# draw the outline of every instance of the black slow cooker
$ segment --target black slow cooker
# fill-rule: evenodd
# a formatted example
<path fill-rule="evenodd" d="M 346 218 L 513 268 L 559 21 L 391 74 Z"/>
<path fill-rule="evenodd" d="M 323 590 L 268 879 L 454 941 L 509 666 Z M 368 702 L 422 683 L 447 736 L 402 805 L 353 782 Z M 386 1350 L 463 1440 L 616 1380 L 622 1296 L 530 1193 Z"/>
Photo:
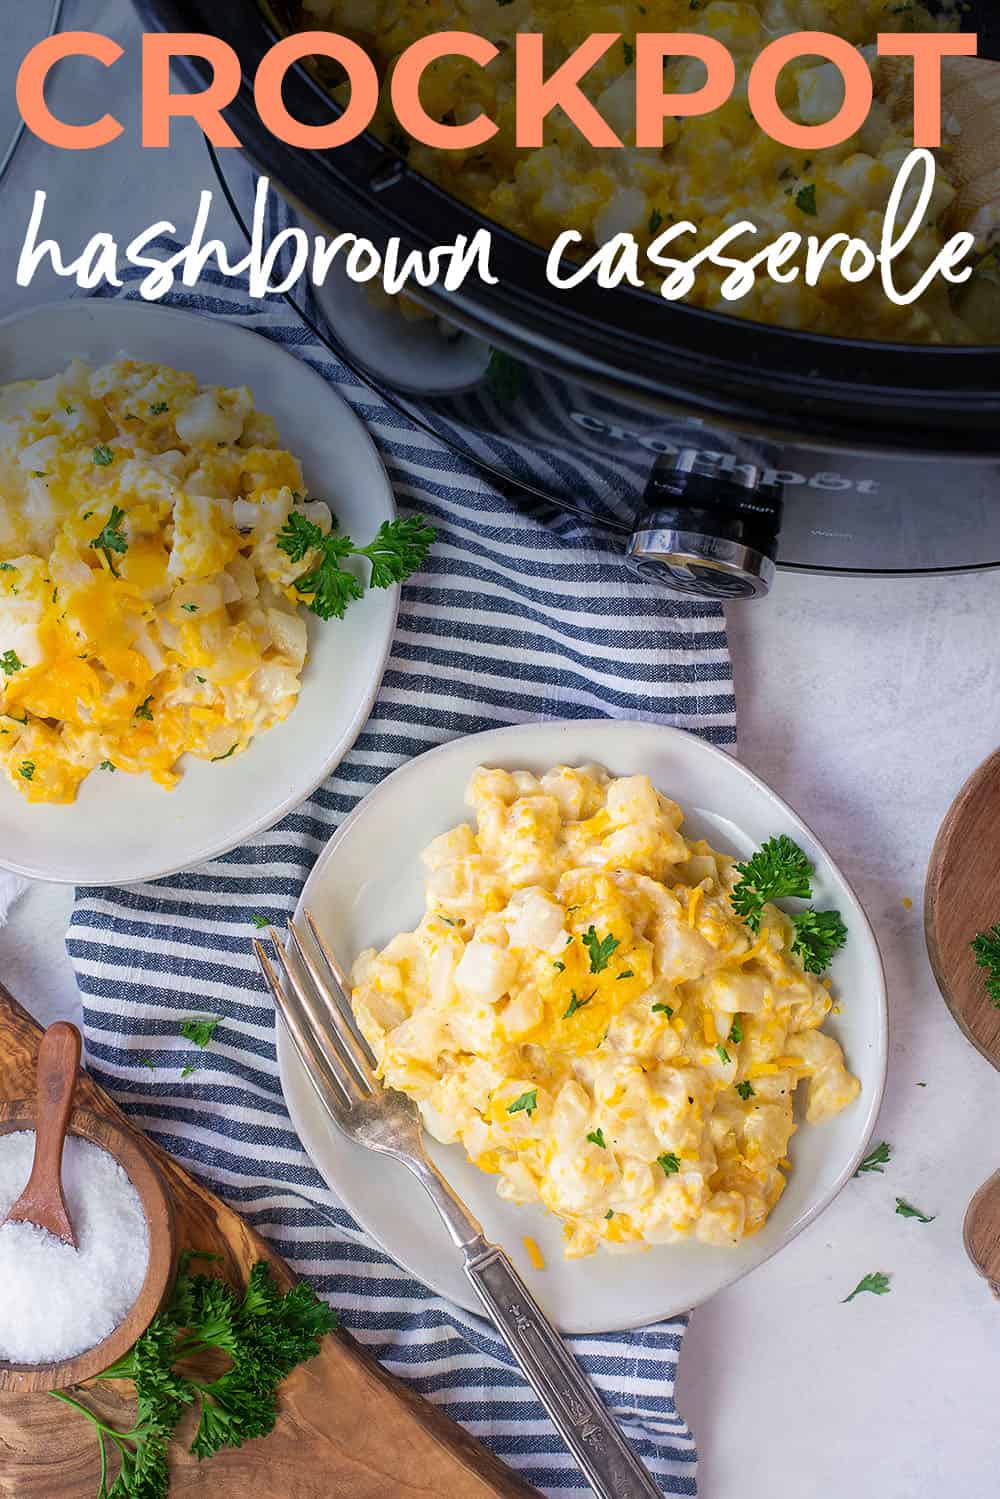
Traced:
<path fill-rule="evenodd" d="M 245 84 L 226 116 L 255 166 L 308 217 L 382 243 L 397 234 L 406 248 L 426 249 L 486 225 L 493 230 L 495 287 L 471 278 L 460 293 L 419 292 L 440 322 L 413 322 L 357 304 L 360 287 L 332 284 L 318 296 L 327 337 L 390 399 L 531 503 L 581 511 L 610 531 L 640 564 L 654 567 L 673 588 L 725 599 L 766 594 L 775 567 L 887 575 L 1000 567 L 1000 347 L 898 346 L 779 329 L 679 304 L 634 289 L 604 291 L 589 283 L 559 292 L 545 280 L 545 251 L 493 224 L 414 172 L 397 152 L 369 135 L 329 153 L 292 149 L 266 132 L 254 108 L 252 78 L 278 33 L 257 0 L 136 0 L 146 28 L 216 34 L 240 54 Z M 305 67 L 288 74 L 284 100 L 293 116 L 313 125 L 330 119 L 331 99 Z M 188 87 L 205 87 L 203 64 L 191 59 L 180 66 Z M 217 159 L 223 180 L 234 153 L 222 150 Z"/>

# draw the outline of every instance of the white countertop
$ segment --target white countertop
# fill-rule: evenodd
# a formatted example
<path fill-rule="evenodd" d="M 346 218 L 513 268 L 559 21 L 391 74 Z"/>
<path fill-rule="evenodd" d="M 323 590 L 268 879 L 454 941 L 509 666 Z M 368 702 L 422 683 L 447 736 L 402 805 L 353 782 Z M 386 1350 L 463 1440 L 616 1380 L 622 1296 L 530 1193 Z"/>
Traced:
<path fill-rule="evenodd" d="M 852 1182 L 823 1217 L 774 1260 L 694 1314 L 681 1365 L 678 1402 L 699 1437 L 702 1499 L 835 1499 L 844 1489 L 885 1499 L 985 1499 L 995 1493 L 995 1390 L 1000 1382 L 1000 1310 L 965 1258 L 960 1235 L 965 1208 L 976 1187 L 999 1166 L 1000 1078 L 959 1033 L 936 991 L 923 946 L 921 906 L 924 869 L 937 827 L 963 779 L 998 743 L 1000 575 L 868 583 L 781 575 L 769 601 L 732 610 L 730 625 L 737 679 L 741 756 L 802 814 L 852 879 L 880 937 L 889 981 L 892 1032 L 890 1074 L 878 1136 L 895 1147 L 890 1170 Z M 49 190 L 49 216 L 69 250 L 101 228 L 126 237 L 162 216 L 189 224 L 198 186 L 212 184 L 198 147 L 146 154 L 138 175 L 128 141 L 81 158 L 29 143 L 2 191 L 0 314 L 67 291 L 48 274 L 27 293 L 14 287 L 12 266 L 35 186 Z M 75 986 L 63 946 L 71 892 L 36 885 L 0 934 L 0 978 L 44 1021 L 79 1014 Z M 126 0 L 68 0 L 65 26 L 113 33 L 134 54 L 136 26 Z M 0 151 L 6 140 L 13 70 L 24 48 L 13 46 L 0 61 Z M 892 1274 L 892 1294 L 841 1303 L 862 1275 L 878 1269 Z M 897 1194 L 937 1217 L 927 1226 L 894 1215 Z M 40 32 L 38 4 L 17 20 L 27 42 Z M 134 121 L 135 97 L 126 97 L 114 112 Z"/>

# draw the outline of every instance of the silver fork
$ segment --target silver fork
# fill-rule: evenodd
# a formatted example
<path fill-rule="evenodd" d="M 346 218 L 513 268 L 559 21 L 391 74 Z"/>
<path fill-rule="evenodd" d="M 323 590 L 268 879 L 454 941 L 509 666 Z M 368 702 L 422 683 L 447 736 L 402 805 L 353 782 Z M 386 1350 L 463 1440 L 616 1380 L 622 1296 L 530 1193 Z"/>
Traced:
<path fill-rule="evenodd" d="M 482 1229 L 426 1154 L 419 1113 L 412 1099 L 379 1083 L 370 1051 L 357 1030 L 350 1007 L 347 977 L 307 910 L 305 914 L 312 940 L 308 943 L 293 920 L 288 920 L 289 948 L 287 952 L 273 928 L 269 934 L 285 981 L 282 985 L 261 941 L 253 943 L 260 968 L 314 1089 L 334 1124 L 354 1142 L 401 1161 L 418 1179 L 431 1198 L 463 1260 L 465 1272 L 490 1317 L 599 1499 L 662 1499 L 661 1491 L 625 1440 L 599 1396 L 524 1283 L 504 1250 L 486 1240 Z"/>

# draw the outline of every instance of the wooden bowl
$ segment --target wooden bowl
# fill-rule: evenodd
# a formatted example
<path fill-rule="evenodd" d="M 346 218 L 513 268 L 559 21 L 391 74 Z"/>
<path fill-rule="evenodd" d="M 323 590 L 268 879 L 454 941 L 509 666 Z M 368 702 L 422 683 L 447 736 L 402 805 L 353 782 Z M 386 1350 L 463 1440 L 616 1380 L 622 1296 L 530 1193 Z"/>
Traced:
<path fill-rule="evenodd" d="M 993 1006 L 986 991 L 986 973 L 976 964 L 971 945 L 977 932 L 989 930 L 1000 918 L 1000 751 L 996 751 L 967 780 L 947 813 L 932 851 L 926 878 L 924 908 L 926 940 L 931 967 L 944 1000 L 964 1034 L 994 1066 L 1000 1068 L 1000 1010 Z"/>
<path fill-rule="evenodd" d="M 123 1168 L 139 1195 L 146 1217 L 149 1240 L 149 1257 L 145 1279 L 133 1306 L 123 1321 L 101 1343 L 64 1362 L 45 1364 L 17 1364 L 0 1359 L 0 1392 L 26 1393 L 43 1392 L 78 1384 L 104 1371 L 131 1348 L 164 1304 L 175 1274 L 176 1238 L 173 1206 L 164 1176 L 139 1139 L 113 1121 L 84 1110 L 74 1110 L 67 1133 L 88 1140 L 111 1154 Z M 0 1105 L 0 1136 L 34 1127 L 34 1100 L 24 1100 Z"/>

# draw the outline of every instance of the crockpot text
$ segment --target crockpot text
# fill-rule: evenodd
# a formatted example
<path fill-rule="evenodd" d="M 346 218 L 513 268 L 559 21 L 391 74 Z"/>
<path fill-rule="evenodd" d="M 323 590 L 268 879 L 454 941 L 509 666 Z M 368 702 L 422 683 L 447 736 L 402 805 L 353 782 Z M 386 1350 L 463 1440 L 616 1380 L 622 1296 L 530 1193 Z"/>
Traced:
<path fill-rule="evenodd" d="M 274 44 L 262 58 L 253 81 L 254 107 L 266 130 L 286 144 L 302 149 L 329 150 L 353 141 L 372 124 L 381 88 L 374 62 L 356 42 L 335 32 L 319 31 L 292 35 Z M 761 129 L 787 147 L 819 150 L 843 143 L 861 128 L 873 105 L 873 81 L 866 59 L 844 39 L 825 32 L 805 31 L 779 37 L 760 52 L 749 75 L 747 103 Z M 142 39 L 142 146 L 155 149 L 169 148 L 173 119 L 192 118 L 216 148 L 235 148 L 244 144 L 223 115 L 244 84 L 240 60 L 231 46 L 213 35 L 145 33 Z M 736 84 L 736 69 L 730 51 L 716 38 L 690 33 L 640 33 L 626 43 L 635 78 L 635 144 L 641 148 L 662 148 L 665 119 L 709 115 L 729 101 Z M 542 33 L 516 34 L 515 145 L 528 149 L 542 146 L 546 119 L 559 108 L 592 147 L 622 148 L 625 144 L 579 86 L 589 72 L 613 47 L 625 48 L 621 32 L 591 33 L 551 74 L 545 75 Z M 400 127 L 419 143 L 443 150 L 477 149 L 498 133 L 499 126 L 483 112 L 459 125 L 433 120 L 420 103 L 420 83 L 427 70 L 443 57 L 459 56 L 484 69 L 499 55 L 495 43 L 473 32 L 446 31 L 429 34 L 406 48 L 395 62 L 390 81 L 391 102 Z M 58 119 L 45 99 L 45 83 L 54 65 L 70 58 L 87 59 L 108 70 L 120 63 L 125 50 L 111 38 L 97 32 L 73 31 L 46 38 L 27 54 L 17 74 L 17 103 L 27 127 L 45 143 L 74 151 L 108 146 L 125 128 L 109 111 L 89 123 L 71 123 Z M 908 57 L 914 63 L 914 144 L 932 149 L 942 144 L 941 69 L 944 57 L 977 55 L 976 34 L 889 33 L 878 36 L 879 56 Z M 806 125 L 789 119 L 779 103 L 778 83 L 785 66 L 802 56 L 825 58 L 839 70 L 844 82 L 844 102 L 833 119 Z M 282 96 L 286 73 L 303 59 L 329 59 L 342 67 L 348 85 L 342 109 L 325 122 L 311 125 L 292 116 Z M 664 61 L 678 57 L 699 58 L 705 69 L 704 85 L 692 92 L 664 92 Z M 208 83 L 195 93 L 176 92 L 170 64 L 180 58 L 197 60 Z"/>

